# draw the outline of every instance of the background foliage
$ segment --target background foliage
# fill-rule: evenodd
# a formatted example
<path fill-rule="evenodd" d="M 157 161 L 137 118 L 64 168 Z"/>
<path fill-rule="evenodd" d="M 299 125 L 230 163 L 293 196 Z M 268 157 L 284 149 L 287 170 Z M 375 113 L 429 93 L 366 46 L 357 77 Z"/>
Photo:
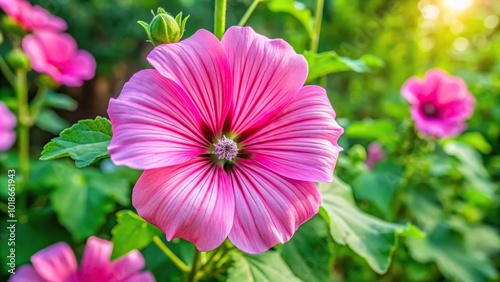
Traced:
<path fill-rule="evenodd" d="M 500 2 L 485 0 L 476 0 L 469 9 L 459 12 L 450 8 L 445 0 L 398 1 L 394 0 L 326 0 L 319 46 L 321 54 L 305 53 L 310 65 L 309 82 L 325 85 L 339 121 L 346 131 L 340 142 L 344 149 L 336 170 L 338 177 L 333 184 L 320 185 L 325 200 L 320 214 L 301 227 L 290 242 L 266 254 L 251 256 L 233 253 L 230 261 L 221 261 L 211 269 L 204 269 L 215 279 L 227 276 L 229 281 L 277 281 L 284 278 L 308 281 L 488 281 L 498 278 L 496 271 L 500 266 L 499 208 L 500 154 L 500 29 L 498 22 Z M 45 144 L 63 129 L 83 118 L 106 116 L 108 98 L 116 97 L 132 73 L 148 66 L 144 58 L 152 47 L 136 20 L 150 21 L 150 10 L 161 6 L 173 14 L 190 14 L 185 38 L 200 28 L 212 29 L 214 1 L 206 0 L 133 1 L 129 0 L 43 0 L 35 2 L 68 21 L 69 29 L 81 48 L 89 51 L 97 58 L 98 76 L 80 88 L 59 90 L 70 95 L 70 100 L 51 93 L 32 133 L 31 150 L 32 158 L 30 184 L 21 210 L 18 228 L 18 264 L 28 263 L 33 253 L 57 241 L 68 241 L 80 254 L 87 236 L 94 234 L 102 238 L 114 239 L 116 256 L 127 252 L 126 246 L 143 249 L 148 268 L 157 276 L 158 281 L 181 281 L 181 274 L 154 244 L 147 246 L 156 236 L 163 237 L 157 229 L 146 224 L 129 211 L 131 188 L 141 172 L 115 166 L 106 159 L 79 170 L 68 160 L 45 162 L 37 160 Z M 464 79 L 477 100 L 476 109 L 466 132 L 452 140 L 433 140 L 415 133 L 411 122 L 407 103 L 400 95 L 400 87 L 406 79 L 435 67 L 441 68 Z M 310 49 L 316 1 L 266 0 L 259 4 L 248 22 L 256 31 L 271 37 L 283 37 L 300 53 Z M 92 156 L 80 156 L 89 163 L 105 156 L 98 149 L 110 136 L 105 124 L 81 122 L 73 127 L 100 131 Z M 371 171 L 363 162 L 366 156 L 365 148 L 373 141 L 380 143 L 388 156 Z M 235 25 L 243 15 L 251 1 L 228 2 L 228 25 Z M 168 245 L 186 262 L 191 261 L 192 247 L 181 239 Z M 0 162 L 4 169 L 16 168 L 17 158 L 14 151 L 0 154 Z M 0 78 L 0 97 L 11 106 L 16 102 L 4 78 Z M 140 239 L 134 245 L 115 234 L 128 234 L 132 229 Z M 58 148 L 57 156 L 72 154 L 78 144 L 70 148 Z M 62 138 L 74 138 L 82 132 L 67 130 Z M 7 174 L 0 176 L 1 183 L 7 183 Z M 9 48 L 4 43 L 0 49 L 2 54 Z M 217 267 L 227 272 L 217 274 Z M 2 203 L 6 196 L 2 188 Z M 5 277 L 5 263 L 2 272 Z"/>

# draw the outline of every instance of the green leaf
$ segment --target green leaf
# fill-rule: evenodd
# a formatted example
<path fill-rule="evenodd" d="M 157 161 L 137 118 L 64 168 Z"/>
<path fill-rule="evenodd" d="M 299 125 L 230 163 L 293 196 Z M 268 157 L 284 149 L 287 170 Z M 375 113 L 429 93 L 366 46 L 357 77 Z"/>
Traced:
<path fill-rule="evenodd" d="M 41 129 L 48 132 L 53 134 L 57 134 L 69 126 L 69 123 L 58 115 L 56 112 L 50 109 L 42 109 L 37 116 L 35 121 L 35 125 Z"/>
<path fill-rule="evenodd" d="M 324 220 L 319 216 L 315 216 L 299 228 L 290 241 L 282 245 L 280 252 L 284 260 L 289 266 L 293 273 L 302 280 L 314 282 L 333 281 L 332 271 L 333 259 L 333 254 L 331 238 L 328 233 L 328 228 Z"/>
<path fill-rule="evenodd" d="M 47 107 L 51 107 L 59 109 L 67 110 L 68 111 L 73 111 L 77 109 L 78 103 L 68 95 L 57 93 L 52 91 L 48 91 L 45 98 L 43 102 L 43 105 Z"/>
<path fill-rule="evenodd" d="M 398 236 L 408 236 L 423 237 L 424 235 L 419 229 L 409 224 L 396 224 L 387 222 L 365 213 L 356 207 L 350 187 L 336 178 L 329 184 L 320 184 L 319 187 L 323 201 L 320 213 L 325 219 L 329 225 L 331 235 L 336 242 L 342 245 L 348 245 L 352 250 L 365 259 L 372 269 L 379 274 L 385 273 L 389 266 L 392 254 L 396 248 Z"/>
<path fill-rule="evenodd" d="M 267 6 L 270 11 L 277 13 L 286 13 L 296 18 L 304 27 L 310 37 L 312 37 L 313 28 L 312 27 L 312 19 L 311 12 L 301 3 L 294 0 L 265 0 L 264 2 Z"/>
<path fill-rule="evenodd" d="M 396 140 L 395 133 L 395 126 L 392 121 L 383 119 L 375 120 L 356 121 L 352 122 L 346 130 L 346 136 L 353 138 L 358 138 L 370 140 L 378 140 L 381 144 L 390 146 L 393 145 Z"/>
<path fill-rule="evenodd" d="M 302 281 L 296 277 L 284 261 L 278 252 L 274 251 L 270 251 L 257 255 L 249 255 L 236 252 L 232 254 L 233 263 L 229 270 L 227 282 L 266 282 L 285 281 L 289 282 Z"/>
<path fill-rule="evenodd" d="M 365 171 L 357 176 L 352 183 L 353 192 L 356 198 L 369 201 L 372 204 L 382 213 L 384 217 L 392 217 L 392 208 L 395 192 L 398 188 L 402 179 L 402 172 L 400 168 L 390 161 L 386 161 L 377 164 L 377 165 L 373 171 Z"/>
<path fill-rule="evenodd" d="M 66 227 L 76 241 L 82 240 L 95 233 L 100 226 L 105 222 L 106 216 L 115 209 L 115 201 L 124 206 L 130 205 L 130 186 L 127 180 L 112 175 L 104 174 L 98 170 L 93 168 L 82 169 L 68 168 L 61 167 L 59 173 L 63 180 L 64 185 L 59 186 L 50 195 L 51 202 L 61 224 Z"/>
<path fill-rule="evenodd" d="M 346 57 L 339 56 L 335 51 L 331 51 L 320 53 L 316 53 L 305 50 L 304 55 L 308 63 L 309 71 L 307 82 L 309 82 L 324 76 L 340 72 L 352 71 L 361 73 L 368 72 L 375 68 L 379 68 L 385 66 L 382 60 L 372 55 L 364 55 L 358 59 L 353 59 Z"/>
<path fill-rule="evenodd" d="M 443 149 L 448 155 L 456 157 L 459 161 L 457 168 L 468 182 L 471 189 L 476 191 L 485 196 L 492 201 L 495 196 L 495 185 L 490 180 L 489 174 L 483 164 L 481 156 L 478 152 L 464 143 L 456 141 L 449 141 L 444 145 Z"/>
<path fill-rule="evenodd" d="M 83 167 L 88 166 L 100 159 L 109 157 L 107 149 L 111 139 L 112 133 L 111 123 L 108 119 L 97 116 L 95 120 L 82 120 L 61 132 L 59 137 L 52 139 L 49 143 L 45 145 L 41 155 L 40 160 L 50 160 L 68 156 L 75 160 L 76 167 Z"/>
<path fill-rule="evenodd" d="M 479 132 L 468 132 L 457 137 L 456 139 L 469 145 L 484 154 L 488 154 L 491 152 L 492 148 L 483 135 Z"/>
<path fill-rule="evenodd" d="M 480 253 L 475 252 L 465 247 L 460 237 L 455 233 L 445 224 L 441 224 L 436 226 L 428 235 L 425 239 L 413 239 L 407 238 L 406 243 L 410 251 L 411 256 L 416 260 L 421 263 L 435 262 L 443 275 L 449 279 L 455 281 L 464 281 L 471 282 L 488 281 L 492 279 L 496 276 L 496 272 L 490 261 Z"/>
<path fill-rule="evenodd" d="M 149 245 L 152 241 L 154 237 L 162 234 L 162 231 L 150 224 L 133 212 L 129 210 L 124 210 L 117 212 L 117 225 L 111 230 L 112 236 L 113 248 L 112 259 L 122 256 L 134 249 L 141 250 Z"/>

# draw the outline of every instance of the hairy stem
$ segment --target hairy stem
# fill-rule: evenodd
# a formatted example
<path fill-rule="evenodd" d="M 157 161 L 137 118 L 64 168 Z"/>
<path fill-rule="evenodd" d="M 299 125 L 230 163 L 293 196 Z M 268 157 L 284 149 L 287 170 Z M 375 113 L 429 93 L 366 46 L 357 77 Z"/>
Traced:
<path fill-rule="evenodd" d="M 226 15 L 227 0 L 216 0 L 215 7 L 214 29 L 214 34 L 215 34 L 217 38 L 221 39 L 225 31 Z"/>

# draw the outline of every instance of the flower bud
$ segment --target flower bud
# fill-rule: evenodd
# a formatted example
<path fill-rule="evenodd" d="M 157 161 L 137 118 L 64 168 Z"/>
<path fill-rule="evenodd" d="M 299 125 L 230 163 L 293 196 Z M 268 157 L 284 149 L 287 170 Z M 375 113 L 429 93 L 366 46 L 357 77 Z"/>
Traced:
<path fill-rule="evenodd" d="M 8 53 L 6 57 L 6 60 L 9 65 L 14 69 L 19 70 L 24 70 L 26 71 L 31 69 L 31 65 L 29 59 L 25 53 L 22 50 L 18 49 L 14 49 Z"/>
<path fill-rule="evenodd" d="M 357 144 L 353 146 L 347 152 L 350 159 L 353 163 L 356 163 L 364 161 L 366 158 L 366 151 L 364 147 L 358 144 Z"/>
<path fill-rule="evenodd" d="M 162 8 L 158 8 L 156 16 L 153 11 L 154 17 L 150 24 L 148 24 L 142 21 L 137 22 L 145 29 L 148 36 L 149 41 L 156 46 L 161 44 L 174 43 L 179 41 L 182 37 L 184 33 L 185 29 L 186 20 L 190 17 L 188 16 L 182 19 L 182 12 L 178 14 L 175 18 L 169 14 Z"/>

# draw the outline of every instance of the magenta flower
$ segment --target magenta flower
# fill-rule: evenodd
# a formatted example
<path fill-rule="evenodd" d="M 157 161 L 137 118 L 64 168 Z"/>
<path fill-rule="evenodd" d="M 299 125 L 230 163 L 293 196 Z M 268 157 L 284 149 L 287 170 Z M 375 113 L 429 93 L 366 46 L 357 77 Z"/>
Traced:
<path fill-rule="evenodd" d="M 402 95 L 411 105 L 411 113 L 412 117 L 415 122 L 417 130 L 428 135 L 440 137 L 450 137 L 458 135 L 465 130 L 466 126 L 465 121 L 470 118 L 473 113 L 475 102 L 474 97 L 468 92 L 466 84 L 461 78 L 448 75 L 442 71 L 433 68 L 426 73 L 424 80 L 420 80 L 415 77 L 410 78 L 402 87 Z"/>
<path fill-rule="evenodd" d="M 20 267 L 10 278 L 9 282 L 91 282 L 154 282 L 155 280 L 150 272 L 141 272 L 145 265 L 144 259 L 140 251 L 134 250 L 114 261 L 110 261 L 113 245 L 111 242 L 95 237 L 90 237 L 87 242 L 81 262 L 81 266 L 79 269 L 73 252 L 69 245 L 63 242 L 56 243 L 38 252 L 31 257 L 31 261 L 33 266 L 27 265 Z"/>
<path fill-rule="evenodd" d="M 4 10 L 6 14 L 17 22 L 21 26 L 26 29 L 33 31 L 42 30 L 47 30 L 62 31 L 66 30 L 67 26 L 66 22 L 62 19 L 56 16 L 51 15 L 48 11 L 37 5 L 33 6 L 27 1 L 23 0 L 0 0 L 0 8 Z"/>
<path fill-rule="evenodd" d="M 16 135 L 14 129 L 16 125 L 16 118 L 14 114 L 10 112 L 6 105 L 0 101 L 0 151 L 5 151 L 11 148 L 14 143 L 16 139 Z"/>
<path fill-rule="evenodd" d="M 191 241 L 202 251 L 214 249 L 228 237 L 236 247 L 248 253 L 264 252 L 276 244 L 288 241 L 299 226 L 317 213 L 321 200 L 315 181 L 330 182 L 340 149 L 336 142 L 344 130 L 335 122 L 335 113 L 323 88 L 316 86 L 303 86 L 307 76 L 307 61 L 282 39 L 272 40 L 255 33 L 250 27 L 231 27 L 220 42 L 214 35 L 205 30 L 200 30 L 191 37 L 178 43 L 160 45 L 149 54 L 148 61 L 154 68 L 136 73 L 124 87 L 118 99 L 111 99 L 108 111 L 115 132 L 108 150 L 115 164 L 145 170 L 133 190 L 133 204 L 142 217 L 161 228 L 166 234 L 168 241 L 177 236 Z"/>
<path fill-rule="evenodd" d="M 23 49 L 30 59 L 32 67 L 35 71 L 49 75 L 58 83 L 72 87 L 82 86 L 84 80 L 88 80 L 94 77 L 95 73 L 96 65 L 95 61 L 92 55 L 86 51 L 77 49 L 77 44 L 71 35 L 64 33 L 59 33 L 48 31 L 39 31 L 27 36 L 23 38 L 22 45 Z"/>
<path fill-rule="evenodd" d="M 370 170 L 373 170 L 376 164 L 387 157 L 381 146 L 379 142 L 373 142 L 369 144 L 367 151 L 367 155 L 366 164 Z"/>

